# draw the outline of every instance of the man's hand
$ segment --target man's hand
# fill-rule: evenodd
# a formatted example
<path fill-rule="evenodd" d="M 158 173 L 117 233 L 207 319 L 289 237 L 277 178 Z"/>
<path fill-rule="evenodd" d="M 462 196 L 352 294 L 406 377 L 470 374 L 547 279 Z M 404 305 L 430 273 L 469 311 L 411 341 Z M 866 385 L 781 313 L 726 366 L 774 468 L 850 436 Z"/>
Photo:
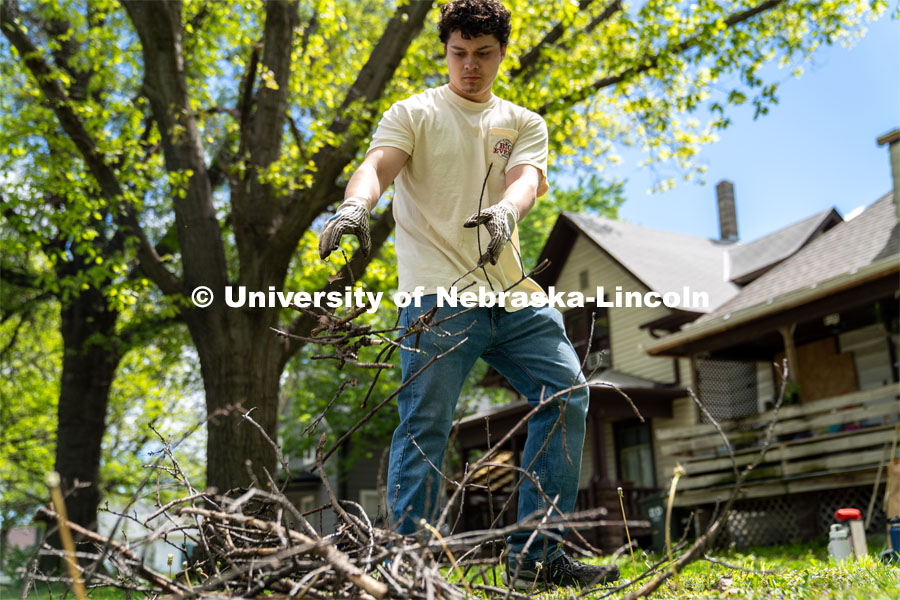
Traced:
<path fill-rule="evenodd" d="M 494 265 L 510 238 L 518 220 L 518 212 L 514 205 L 506 201 L 501 202 L 469 217 L 464 223 L 464 227 L 471 228 L 484 224 L 490 236 L 487 249 L 479 259 L 479 265 L 483 265 L 487 261 Z"/>
<path fill-rule="evenodd" d="M 318 246 L 320 257 L 323 261 L 332 252 L 338 249 L 341 237 L 346 233 L 352 233 L 358 238 L 361 250 L 365 256 L 369 255 L 371 248 L 371 243 L 369 227 L 369 218 L 368 201 L 360 197 L 352 197 L 345 200 L 332 217 L 327 220 L 320 233 Z"/>

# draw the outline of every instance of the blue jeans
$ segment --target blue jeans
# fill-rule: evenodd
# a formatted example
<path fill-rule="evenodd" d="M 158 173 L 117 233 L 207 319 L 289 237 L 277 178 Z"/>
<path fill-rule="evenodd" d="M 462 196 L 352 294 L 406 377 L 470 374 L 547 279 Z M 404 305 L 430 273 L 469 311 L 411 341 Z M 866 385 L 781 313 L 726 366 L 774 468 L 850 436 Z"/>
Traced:
<path fill-rule="evenodd" d="M 387 502 L 399 533 L 408 534 L 417 530 L 423 517 L 433 524 L 440 512 L 439 501 L 440 476 L 424 458 L 423 452 L 439 469 L 443 461 L 457 401 L 465 378 L 479 357 L 496 369 L 534 406 L 542 399 L 584 382 L 579 360 L 565 333 L 561 315 L 553 307 L 526 308 L 513 312 L 497 307 L 478 307 L 446 321 L 433 330 L 423 332 L 418 341 L 419 352 L 401 350 L 402 376 L 405 383 L 435 355 L 445 352 L 467 337 L 460 347 L 434 363 L 406 386 L 398 397 L 400 423 L 393 434 L 388 475 Z M 529 420 L 521 467 L 530 469 L 549 499 L 559 496 L 555 505 L 566 514 L 574 510 L 579 481 L 589 395 L 586 386 L 559 396 L 565 407 L 565 427 L 557 423 L 560 414 L 559 401 L 551 401 Z M 529 545 L 525 556 L 522 552 L 531 531 L 513 533 L 506 541 L 511 560 L 527 562 L 553 559 L 563 553 L 556 540 L 539 534 Z M 519 488 L 518 519 L 522 520 L 546 510 L 547 502 L 526 477 Z M 400 324 L 407 328 L 436 304 L 436 295 L 422 297 L 420 308 L 412 305 L 402 310 Z M 466 309 L 444 306 L 437 309 L 433 323 Z M 403 340 L 404 347 L 415 347 L 416 337 L 412 335 Z M 537 454 L 553 432 L 542 454 Z"/>

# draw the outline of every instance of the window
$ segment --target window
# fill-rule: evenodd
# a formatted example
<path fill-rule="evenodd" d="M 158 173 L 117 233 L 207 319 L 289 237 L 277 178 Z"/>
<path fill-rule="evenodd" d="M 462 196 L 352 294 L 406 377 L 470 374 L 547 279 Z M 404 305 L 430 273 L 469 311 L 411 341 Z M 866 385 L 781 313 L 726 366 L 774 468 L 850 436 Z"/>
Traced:
<path fill-rule="evenodd" d="M 591 355 L 602 353 L 606 355 L 605 365 L 610 365 L 609 352 L 611 347 L 610 338 L 610 332 L 609 313 L 606 307 L 597 307 L 593 304 L 582 308 L 575 308 L 568 311 L 564 314 L 564 320 L 567 335 L 572 343 L 579 357 L 583 359 L 589 346 Z M 593 332 L 591 332 L 591 321 L 593 317 Z M 592 336 L 588 345 L 588 336 Z"/>
<path fill-rule="evenodd" d="M 369 518 L 373 520 L 377 519 L 380 501 L 378 490 L 361 490 L 359 494 L 359 503 Z"/>
<path fill-rule="evenodd" d="M 636 421 L 627 421 L 614 424 L 614 428 L 619 465 L 620 479 L 625 482 L 632 482 L 636 488 L 655 488 L 655 478 L 650 424 Z"/>
<path fill-rule="evenodd" d="M 299 509 L 301 513 L 305 513 L 313 510 L 317 507 L 316 500 L 316 496 L 312 494 L 307 494 L 300 497 L 299 505 Z"/>

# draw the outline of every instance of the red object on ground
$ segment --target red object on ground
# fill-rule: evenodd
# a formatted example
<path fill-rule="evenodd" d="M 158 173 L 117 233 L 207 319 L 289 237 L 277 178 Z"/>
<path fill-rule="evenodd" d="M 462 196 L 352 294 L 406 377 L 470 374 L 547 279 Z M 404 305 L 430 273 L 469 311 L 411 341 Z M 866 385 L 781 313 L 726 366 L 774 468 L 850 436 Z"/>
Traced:
<path fill-rule="evenodd" d="M 859 509 L 851 508 L 839 508 L 835 513 L 835 518 L 840 522 L 851 520 L 860 520 L 862 517 L 861 511 Z"/>

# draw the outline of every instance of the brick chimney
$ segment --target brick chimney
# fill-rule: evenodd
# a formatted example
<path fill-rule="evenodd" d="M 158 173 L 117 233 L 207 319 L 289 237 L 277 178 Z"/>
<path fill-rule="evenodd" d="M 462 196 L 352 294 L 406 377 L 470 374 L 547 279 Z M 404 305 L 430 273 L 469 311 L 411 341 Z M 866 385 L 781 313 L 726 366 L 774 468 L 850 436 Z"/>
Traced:
<path fill-rule="evenodd" d="M 900 220 L 900 129 L 895 129 L 878 138 L 877 141 L 878 145 L 883 145 L 888 144 L 893 186 L 893 200 L 895 207 L 895 212 Z"/>
<path fill-rule="evenodd" d="M 734 186 L 730 181 L 722 180 L 716 186 L 716 190 L 720 228 L 720 237 L 721 241 L 734 242 L 738 241 L 738 233 L 734 195 Z"/>

